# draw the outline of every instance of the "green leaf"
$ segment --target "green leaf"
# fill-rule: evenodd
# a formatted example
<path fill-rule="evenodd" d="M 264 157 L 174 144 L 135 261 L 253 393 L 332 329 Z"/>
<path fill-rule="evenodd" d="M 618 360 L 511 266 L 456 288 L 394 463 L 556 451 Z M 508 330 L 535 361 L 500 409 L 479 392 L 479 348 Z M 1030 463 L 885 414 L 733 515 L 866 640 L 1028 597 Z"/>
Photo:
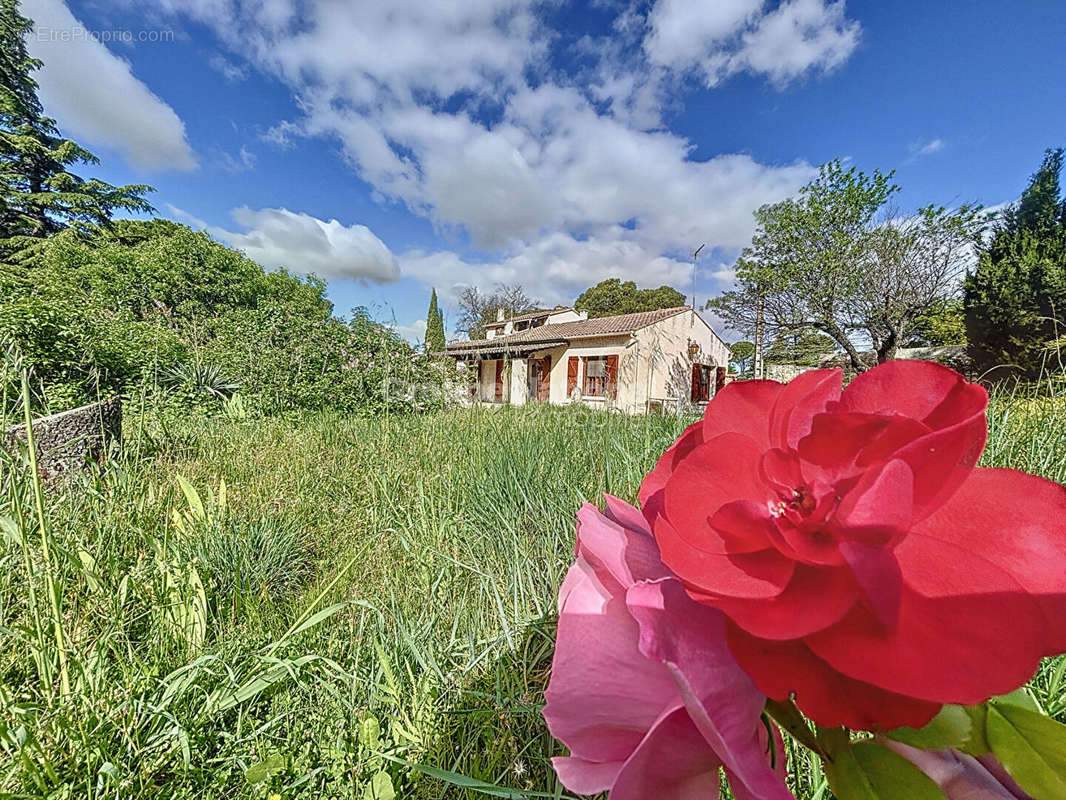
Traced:
<path fill-rule="evenodd" d="M 957 749 L 965 749 L 968 745 L 972 745 L 975 732 L 975 725 L 972 717 L 963 707 L 956 705 L 945 705 L 933 720 L 920 729 L 902 727 L 885 734 L 890 738 L 916 748 L 936 750 L 952 748 Z"/>
<path fill-rule="evenodd" d="M 1066 795 L 1066 727 L 1043 715 L 1009 703 L 995 702 L 989 705 L 987 716 L 987 733 L 992 752 L 1018 784 L 1037 800 L 1062 800 Z"/>
<path fill-rule="evenodd" d="M 206 514 L 203 504 L 199 495 L 195 488 L 179 473 L 176 477 L 180 487 L 188 503 L 190 510 L 195 517 L 202 520 L 206 518 Z"/>
<path fill-rule="evenodd" d="M 373 776 L 369 783 L 364 788 L 362 796 L 362 800 L 395 800 L 396 796 L 391 778 L 388 773 L 384 771 L 380 771 Z"/>
<path fill-rule="evenodd" d="M 366 748 L 372 750 L 377 750 L 380 745 L 380 725 L 376 717 L 370 716 L 362 720 L 359 725 L 358 732 L 358 738 L 361 745 Z"/>
<path fill-rule="evenodd" d="M 1022 687 L 1008 694 L 993 698 L 988 702 L 993 705 L 1004 704 L 1008 704 L 1019 707 L 1038 713 L 1044 713 L 1028 688 Z"/>
<path fill-rule="evenodd" d="M 867 740 L 843 747 L 836 747 L 830 755 L 831 759 L 824 762 L 824 769 L 831 789 L 839 800 L 946 800 L 945 795 L 932 780 L 907 760 L 877 742 Z"/>
<path fill-rule="evenodd" d="M 245 777 L 248 782 L 253 785 L 267 781 L 274 774 L 284 769 L 285 765 L 285 758 L 280 754 L 274 754 L 265 760 L 254 764 L 248 767 L 245 771 Z"/>

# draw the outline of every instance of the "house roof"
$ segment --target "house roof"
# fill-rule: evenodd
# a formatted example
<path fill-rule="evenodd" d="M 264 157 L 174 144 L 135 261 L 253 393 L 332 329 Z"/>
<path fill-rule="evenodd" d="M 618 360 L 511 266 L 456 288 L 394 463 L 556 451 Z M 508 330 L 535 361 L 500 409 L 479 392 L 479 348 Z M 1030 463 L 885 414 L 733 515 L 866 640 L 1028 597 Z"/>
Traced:
<path fill-rule="evenodd" d="M 458 355 L 492 352 L 517 352 L 541 349 L 548 345 L 565 344 L 574 339 L 628 334 L 691 309 L 687 306 L 664 309 L 546 325 L 505 336 L 448 344 L 446 350 L 447 354 Z"/>

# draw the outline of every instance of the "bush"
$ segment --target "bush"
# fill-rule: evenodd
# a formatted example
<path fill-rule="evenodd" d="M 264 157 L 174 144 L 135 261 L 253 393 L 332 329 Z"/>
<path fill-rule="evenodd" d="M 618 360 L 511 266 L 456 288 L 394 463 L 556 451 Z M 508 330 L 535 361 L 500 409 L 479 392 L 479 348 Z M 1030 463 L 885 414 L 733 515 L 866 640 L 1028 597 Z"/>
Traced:
<path fill-rule="evenodd" d="M 149 222 L 122 221 L 91 239 L 67 230 L 32 248 L 21 267 L 0 270 L 0 334 L 17 345 L 39 388 L 41 410 L 63 410 L 111 393 L 163 392 L 167 403 L 197 409 L 216 404 L 239 389 L 245 402 L 264 412 L 332 407 L 355 413 L 416 409 L 440 404 L 439 391 L 426 398 L 422 387 L 439 385 L 439 375 L 399 337 L 360 312 L 349 323 L 335 316 L 321 280 L 297 278 L 283 271 L 268 273 L 243 255 L 177 223 L 155 219 Z"/>

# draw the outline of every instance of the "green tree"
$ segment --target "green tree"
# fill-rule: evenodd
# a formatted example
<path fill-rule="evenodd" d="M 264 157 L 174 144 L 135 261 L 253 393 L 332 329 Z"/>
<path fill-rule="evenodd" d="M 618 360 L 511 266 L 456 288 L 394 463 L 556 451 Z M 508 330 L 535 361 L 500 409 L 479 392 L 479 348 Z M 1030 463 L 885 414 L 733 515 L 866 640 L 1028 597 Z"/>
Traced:
<path fill-rule="evenodd" d="M 99 163 L 91 152 L 61 135 L 54 120 L 43 114 L 32 72 L 41 67 L 41 62 L 29 57 L 24 37 L 32 28 L 32 22 L 20 14 L 17 0 L 0 0 L 0 43 L 3 55 L 0 59 L 0 239 L 0 258 L 9 257 L 20 250 L 67 227 L 85 232 L 98 225 L 107 225 L 114 211 L 149 212 L 153 209 L 143 196 L 153 190 L 147 185 L 114 186 L 96 179 L 83 179 L 69 170 L 73 165 Z"/>
<path fill-rule="evenodd" d="M 1005 212 L 986 247 L 982 249 L 976 269 L 967 277 L 964 288 L 965 326 L 975 364 L 981 371 L 1012 372 L 1020 377 L 1037 378 L 1053 354 L 1061 350 L 1066 306 L 1066 201 L 1061 196 L 1060 177 L 1063 165 L 1063 150 L 1047 150 L 1043 161 L 1017 202 Z"/>
<path fill-rule="evenodd" d="M 425 353 L 438 353 L 444 351 L 446 344 L 446 340 L 442 314 L 439 308 L 436 292 L 433 287 L 427 314 L 427 325 L 425 337 Z"/>
<path fill-rule="evenodd" d="M 586 290 L 579 295 L 574 304 L 576 309 L 588 311 L 589 317 L 599 317 L 670 308 L 685 305 L 686 297 L 675 289 L 666 285 L 653 289 L 638 289 L 634 281 L 623 282 L 617 278 L 609 278 Z"/>
<path fill-rule="evenodd" d="M 730 345 L 730 362 L 734 367 L 737 373 L 742 376 L 747 375 L 753 364 L 755 352 L 755 347 L 753 343 L 749 341 L 743 340 Z"/>
<path fill-rule="evenodd" d="M 767 351 L 766 356 L 767 363 L 783 363 L 814 367 L 819 365 L 823 357 L 832 353 L 837 349 L 834 341 L 828 336 L 817 331 L 805 329 L 783 330 L 778 332 Z"/>
<path fill-rule="evenodd" d="M 865 339 L 872 343 L 879 363 L 892 359 L 917 317 L 955 291 L 972 254 L 972 241 L 979 226 L 978 208 L 967 204 L 954 211 L 930 205 L 906 220 L 888 216 L 879 222 L 875 219 L 898 188 L 887 173 L 865 174 L 854 168 L 845 170 L 838 160 L 821 167 L 818 178 L 802 188 L 798 196 L 756 211 L 757 231 L 737 263 L 737 287 L 708 303 L 734 330 L 755 331 L 760 312 L 767 332 L 815 330 L 827 335 L 847 356 L 857 373 L 870 367 L 861 357 L 855 341 Z"/>
<path fill-rule="evenodd" d="M 963 303 L 959 298 L 944 299 L 914 320 L 909 340 L 905 344 L 909 347 L 928 347 L 954 345 L 965 345 L 967 341 Z"/>

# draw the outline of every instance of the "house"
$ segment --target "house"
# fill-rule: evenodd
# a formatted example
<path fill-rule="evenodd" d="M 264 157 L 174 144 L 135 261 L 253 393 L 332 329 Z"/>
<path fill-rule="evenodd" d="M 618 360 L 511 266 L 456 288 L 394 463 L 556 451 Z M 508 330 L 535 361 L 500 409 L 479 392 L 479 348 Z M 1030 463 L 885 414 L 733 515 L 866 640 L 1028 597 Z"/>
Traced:
<path fill-rule="evenodd" d="M 666 309 L 591 319 L 572 308 L 559 308 L 518 315 L 505 320 L 503 313 L 488 328 L 484 339 L 447 344 L 446 353 L 469 370 L 472 398 L 480 403 L 520 405 L 534 401 L 554 404 L 581 403 L 588 406 L 614 408 L 630 413 L 704 403 L 726 382 L 729 348 L 696 312 L 687 306 Z"/>

